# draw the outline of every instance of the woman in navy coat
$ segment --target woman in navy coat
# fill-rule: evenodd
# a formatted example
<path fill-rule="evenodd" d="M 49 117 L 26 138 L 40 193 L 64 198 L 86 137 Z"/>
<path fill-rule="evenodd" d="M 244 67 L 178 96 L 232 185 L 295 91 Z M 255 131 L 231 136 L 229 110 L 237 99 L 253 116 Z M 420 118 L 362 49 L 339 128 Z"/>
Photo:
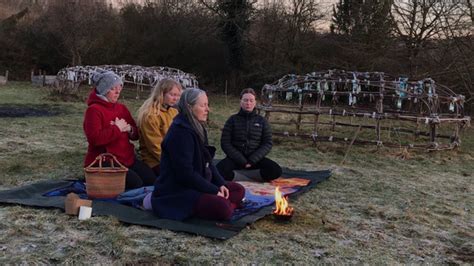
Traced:
<path fill-rule="evenodd" d="M 230 219 L 235 208 L 238 207 L 244 196 L 245 190 L 240 184 L 233 182 L 226 182 L 219 173 L 212 162 L 215 152 L 215 148 L 208 145 L 207 134 L 203 125 L 206 121 L 209 111 L 207 94 L 202 90 L 192 88 L 184 91 L 178 104 L 179 113 L 174 120 L 162 143 L 162 152 L 159 178 L 155 181 L 155 188 L 151 200 L 153 211 L 160 217 L 169 219 L 182 220 L 193 216 L 206 219 L 226 220 Z"/>

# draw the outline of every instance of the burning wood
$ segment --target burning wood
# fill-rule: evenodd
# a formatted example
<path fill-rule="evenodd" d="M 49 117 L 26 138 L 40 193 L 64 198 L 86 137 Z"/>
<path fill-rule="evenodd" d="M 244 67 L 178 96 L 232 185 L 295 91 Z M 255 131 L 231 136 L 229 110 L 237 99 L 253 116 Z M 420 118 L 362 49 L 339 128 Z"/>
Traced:
<path fill-rule="evenodd" d="M 293 216 L 293 208 L 289 206 L 288 202 L 287 197 L 283 197 L 279 187 L 278 185 L 275 189 L 275 200 L 276 208 L 273 212 L 274 216 L 281 219 L 288 220 Z"/>

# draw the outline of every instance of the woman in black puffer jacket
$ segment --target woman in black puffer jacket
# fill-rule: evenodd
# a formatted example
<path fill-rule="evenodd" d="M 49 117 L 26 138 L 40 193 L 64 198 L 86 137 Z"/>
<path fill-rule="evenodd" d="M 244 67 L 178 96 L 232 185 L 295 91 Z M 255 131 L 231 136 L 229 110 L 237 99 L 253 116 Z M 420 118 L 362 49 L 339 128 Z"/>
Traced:
<path fill-rule="evenodd" d="M 266 119 L 256 113 L 255 107 L 256 105 L 256 95 L 253 89 L 250 88 L 242 90 L 240 98 L 241 100 L 240 104 L 241 108 L 239 112 L 231 116 L 225 123 L 221 138 L 221 147 L 227 157 L 217 164 L 217 168 L 223 177 L 228 180 L 233 180 L 234 176 L 233 170 L 244 169 L 260 169 L 260 174 L 263 180 L 269 181 L 279 177 L 282 172 L 281 167 L 275 162 L 265 157 L 270 151 L 272 147 L 272 139 L 270 126 Z"/>

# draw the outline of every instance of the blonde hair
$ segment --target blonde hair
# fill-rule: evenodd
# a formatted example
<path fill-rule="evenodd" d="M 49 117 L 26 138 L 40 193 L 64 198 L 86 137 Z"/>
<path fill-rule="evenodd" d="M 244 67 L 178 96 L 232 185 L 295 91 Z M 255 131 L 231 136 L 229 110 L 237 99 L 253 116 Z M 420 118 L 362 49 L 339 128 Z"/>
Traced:
<path fill-rule="evenodd" d="M 159 115 L 160 113 L 160 108 L 163 103 L 164 95 L 169 92 L 175 87 L 182 91 L 182 86 L 177 81 L 170 79 L 161 79 L 155 86 L 152 90 L 150 96 L 144 102 L 138 111 L 138 117 L 137 121 L 139 126 L 148 116 L 152 114 Z"/>

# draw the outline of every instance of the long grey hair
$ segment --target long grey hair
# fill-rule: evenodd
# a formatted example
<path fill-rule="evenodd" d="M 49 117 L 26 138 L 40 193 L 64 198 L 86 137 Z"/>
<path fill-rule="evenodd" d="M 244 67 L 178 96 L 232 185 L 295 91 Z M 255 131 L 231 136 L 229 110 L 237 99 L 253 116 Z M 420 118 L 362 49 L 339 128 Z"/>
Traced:
<path fill-rule="evenodd" d="M 184 90 L 178 103 L 178 109 L 179 113 L 184 115 L 188 120 L 195 131 L 203 142 L 206 143 L 206 135 L 204 127 L 201 122 L 197 120 L 192 111 L 192 108 L 196 103 L 198 99 L 201 95 L 206 94 L 206 92 L 200 89 L 194 88 L 189 88 Z"/>

